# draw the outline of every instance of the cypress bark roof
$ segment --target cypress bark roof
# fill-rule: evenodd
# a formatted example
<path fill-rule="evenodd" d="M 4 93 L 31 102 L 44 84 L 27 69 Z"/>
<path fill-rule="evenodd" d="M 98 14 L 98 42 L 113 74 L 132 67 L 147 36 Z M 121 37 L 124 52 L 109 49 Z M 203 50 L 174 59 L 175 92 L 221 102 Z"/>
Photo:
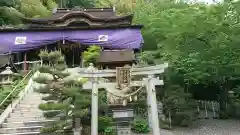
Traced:
<path fill-rule="evenodd" d="M 131 50 L 108 50 L 110 51 L 104 50 L 106 51 L 102 51 L 100 54 L 99 58 L 97 59 L 97 63 L 112 63 L 127 62 L 134 62 L 135 60 L 134 52 Z"/>

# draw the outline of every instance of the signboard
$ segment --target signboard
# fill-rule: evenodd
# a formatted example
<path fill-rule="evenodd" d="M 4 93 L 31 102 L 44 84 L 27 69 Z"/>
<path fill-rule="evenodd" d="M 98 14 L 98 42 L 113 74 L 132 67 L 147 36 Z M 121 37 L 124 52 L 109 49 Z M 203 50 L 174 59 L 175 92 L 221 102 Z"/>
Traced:
<path fill-rule="evenodd" d="M 116 111 L 113 110 L 113 118 L 124 118 L 133 117 L 133 111 L 132 110 L 128 110 Z"/>
<path fill-rule="evenodd" d="M 16 37 L 15 40 L 15 45 L 21 45 L 26 44 L 27 37 Z"/>
<path fill-rule="evenodd" d="M 127 86 L 130 84 L 131 78 L 131 71 L 130 73 L 131 67 L 117 67 L 116 70 L 116 79 L 118 87 L 118 88 L 122 89 L 121 85 L 122 87 L 122 83 L 123 84 Z"/>

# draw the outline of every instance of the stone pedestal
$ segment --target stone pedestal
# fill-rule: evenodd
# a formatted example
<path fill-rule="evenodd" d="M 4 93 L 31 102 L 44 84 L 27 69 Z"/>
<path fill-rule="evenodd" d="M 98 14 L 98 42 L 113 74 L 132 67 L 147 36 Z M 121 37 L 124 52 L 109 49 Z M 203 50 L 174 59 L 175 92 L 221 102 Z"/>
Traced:
<path fill-rule="evenodd" d="M 124 126 L 122 127 L 117 127 L 117 135 L 131 135 L 131 126 Z"/>
<path fill-rule="evenodd" d="M 73 131 L 74 135 L 81 135 L 82 129 L 81 123 L 81 119 L 79 118 L 77 118 L 73 116 Z"/>
<path fill-rule="evenodd" d="M 113 112 L 113 118 L 115 122 L 117 130 L 117 135 L 131 135 L 131 126 L 130 121 L 132 121 L 134 117 L 133 113 L 133 109 L 125 108 L 117 108 L 112 110 Z"/>
<path fill-rule="evenodd" d="M 79 129 L 73 129 L 73 131 L 74 135 L 81 135 L 82 128 L 77 128 Z"/>

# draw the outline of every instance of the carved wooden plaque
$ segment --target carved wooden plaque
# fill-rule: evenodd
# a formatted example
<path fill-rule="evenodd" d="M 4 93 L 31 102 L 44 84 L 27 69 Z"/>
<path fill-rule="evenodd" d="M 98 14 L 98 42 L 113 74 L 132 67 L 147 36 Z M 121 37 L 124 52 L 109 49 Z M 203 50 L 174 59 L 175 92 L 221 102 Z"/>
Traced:
<path fill-rule="evenodd" d="M 131 67 L 117 67 L 116 70 L 116 77 L 117 87 L 120 89 L 124 87 L 122 86 L 128 86 L 130 84 L 131 80 L 131 71 L 130 73 Z"/>

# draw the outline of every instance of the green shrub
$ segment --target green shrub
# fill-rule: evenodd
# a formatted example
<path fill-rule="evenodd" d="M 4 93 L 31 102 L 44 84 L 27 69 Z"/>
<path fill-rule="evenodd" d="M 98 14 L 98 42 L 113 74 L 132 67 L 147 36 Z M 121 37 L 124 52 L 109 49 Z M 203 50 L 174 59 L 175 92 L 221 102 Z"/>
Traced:
<path fill-rule="evenodd" d="M 107 127 L 104 131 L 104 135 L 116 135 L 116 129 L 112 127 Z"/>
<path fill-rule="evenodd" d="M 99 124 L 98 131 L 103 133 L 103 131 L 104 133 L 106 128 L 107 130 L 107 128 L 112 126 L 112 118 L 108 116 L 100 116 L 98 122 Z"/>
<path fill-rule="evenodd" d="M 148 121 L 144 119 L 138 119 L 134 120 L 132 127 L 134 128 L 132 128 L 135 133 L 149 133 L 150 131 L 148 123 Z"/>

